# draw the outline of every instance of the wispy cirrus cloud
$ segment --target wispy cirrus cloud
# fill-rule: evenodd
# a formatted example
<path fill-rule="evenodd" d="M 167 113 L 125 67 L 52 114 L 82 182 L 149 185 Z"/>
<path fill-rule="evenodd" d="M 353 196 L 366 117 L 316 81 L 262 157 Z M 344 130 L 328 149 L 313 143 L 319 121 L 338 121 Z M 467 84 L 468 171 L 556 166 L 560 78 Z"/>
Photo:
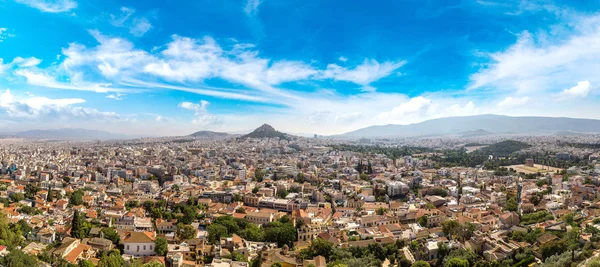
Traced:
<path fill-rule="evenodd" d="M 110 14 L 110 22 L 113 26 L 118 27 L 123 27 L 128 28 L 130 33 L 136 37 L 140 37 L 152 29 L 153 27 L 148 18 L 141 16 L 135 16 L 136 10 L 132 8 L 126 7 L 120 7 L 121 14 Z"/>
<path fill-rule="evenodd" d="M 389 61 L 380 63 L 376 60 L 372 59 L 371 60 L 365 59 L 363 63 L 351 69 L 340 66 L 336 64 L 329 64 L 326 69 L 322 74 L 324 78 L 329 78 L 340 81 L 346 81 L 361 85 L 365 87 L 370 87 L 370 84 L 384 77 L 388 76 L 405 64 L 406 64 L 406 60 L 398 61 Z"/>
<path fill-rule="evenodd" d="M 16 2 L 24 4 L 33 8 L 35 8 L 43 12 L 52 13 L 56 13 L 67 12 L 77 8 L 78 4 L 76 1 L 72 0 L 16 0 Z"/>
<path fill-rule="evenodd" d="M 4 60 L 0 57 L 0 73 L 3 73 L 5 70 L 15 68 L 27 68 L 36 66 L 41 63 L 41 60 L 37 58 L 33 57 L 25 58 L 19 57 L 15 57 L 11 62 L 4 64 L 3 65 Z"/>
<path fill-rule="evenodd" d="M 249 16 L 253 16 L 257 14 L 259 6 L 262 2 L 264 0 L 247 0 L 245 5 L 244 8 L 244 12 Z"/>
<path fill-rule="evenodd" d="M 114 84 L 133 88 L 150 86 L 156 88 L 170 89 L 226 98 L 262 102 L 266 99 L 280 103 L 290 103 L 290 100 L 298 100 L 301 95 L 278 87 L 283 83 L 311 80 L 316 81 L 330 79 L 336 81 L 344 81 L 358 84 L 365 87 L 378 80 L 391 74 L 403 65 L 405 61 L 392 61 L 380 63 L 376 60 L 368 59 L 358 66 L 350 67 L 343 67 L 333 64 L 328 65 L 326 69 L 320 69 L 315 64 L 301 61 L 277 60 L 261 57 L 253 45 L 237 43 L 227 46 L 220 45 L 215 39 L 208 37 L 198 39 L 174 35 L 169 43 L 161 50 L 146 51 L 135 47 L 133 43 L 123 38 L 110 37 L 91 29 L 90 34 L 98 41 L 99 45 L 90 47 L 75 43 L 62 50 L 63 60 L 57 67 L 45 70 L 18 70 L 16 74 L 25 77 L 30 84 L 58 88 L 104 92 L 120 91 Z M 229 90 L 205 85 L 204 81 L 217 78 L 249 88 Z M 93 77 L 97 80 L 98 74 L 104 81 L 85 82 L 87 77 Z M 68 82 L 57 81 L 56 76 L 69 77 Z M 125 20 L 131 12 L 126 9 Z M 115 18 L 116 25 L 123 22 Z"/>

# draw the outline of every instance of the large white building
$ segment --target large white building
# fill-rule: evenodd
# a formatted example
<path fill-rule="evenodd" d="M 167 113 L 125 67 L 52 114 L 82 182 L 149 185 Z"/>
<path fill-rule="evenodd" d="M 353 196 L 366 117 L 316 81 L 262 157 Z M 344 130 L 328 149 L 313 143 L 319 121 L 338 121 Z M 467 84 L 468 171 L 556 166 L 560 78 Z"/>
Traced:
<path fill-rule="evenodd" d="M 388 196 L 392 197 L 393 196 L 399 196 L 408 193 L 409 189 L 408 185 L 402 182 L 398 181 L 390 181 L 387 183 L 388 191 L 387 189 Z"/>
<path fill-rule="evenodd" d="M 155 243 L 154 242 L 155 236 L 155 232 L 130 232 L 126 234 L 126 237 L 122 241 L 124 248 L 124 254 L 129 255 L 138 256 L 151 256 L 155 255 L 154 248 Z"/>

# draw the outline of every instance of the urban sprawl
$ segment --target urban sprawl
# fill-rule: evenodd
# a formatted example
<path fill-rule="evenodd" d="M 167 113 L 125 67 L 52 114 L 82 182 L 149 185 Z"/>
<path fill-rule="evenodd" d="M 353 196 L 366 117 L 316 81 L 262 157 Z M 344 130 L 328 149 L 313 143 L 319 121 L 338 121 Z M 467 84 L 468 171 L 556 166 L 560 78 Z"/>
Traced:
<path fill-rule="evenodd" d="M 65 141 L 10 139 L 0 139 L 0 266 L 112 266 L 317 267 L 442 266 L 446 267 L 493 266 L 600 266 L 600 196 L 598 191 L 600 136 L 583 134 L 538 136 L 496 135 L 488 136 L 337 140 L 319 137 L 308 138 L 285 135 L 265 126 L 254 135 L 153 138 L 117 141 Z"/>

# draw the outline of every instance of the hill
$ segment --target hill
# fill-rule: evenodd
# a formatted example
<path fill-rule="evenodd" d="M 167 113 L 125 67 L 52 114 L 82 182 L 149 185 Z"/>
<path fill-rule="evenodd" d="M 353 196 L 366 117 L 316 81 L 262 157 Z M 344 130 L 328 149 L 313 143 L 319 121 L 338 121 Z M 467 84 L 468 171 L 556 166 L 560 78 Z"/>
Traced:
<path fill-rule="evenodd" d="M 263 125 L 259 127 L 253 131 L 241 137 L 241 138 L 245 139 L 246 138 L 276 138 L 288 140 L 289 136 L 287 134 L 277 131 L 271 126 L 267 124 L 263 124 Z"/>
<path fill-rule="evenodd" d="M 187 136 L 201 138 L 210 138 L 221 137 L 225 137 L 229 135 L 230 134 L 222 132 L 204 131 L 197 131 L 199 132 L 195 132 Z"/>
<path fill-rule="evenodd" d="M 483 131 L 496 134 L 503 134 L 507 133 L 518 134 L 549 134 L 566 131 L 575 132 L 589 132 L 600 133 L 600 120 L 588 119 L 563 118 L 545 117 L 516 117 L 497 115 L 476 115 L 478 116 L 450 117 L 430 120 L 419 123 L 404 125 L 391 125 L 372 126 L 360 129 L 334 137 L 347 138 L 370 137 L 404 137 L 434 135 L 453 135 L 471 132 L 479 132 Z"/>

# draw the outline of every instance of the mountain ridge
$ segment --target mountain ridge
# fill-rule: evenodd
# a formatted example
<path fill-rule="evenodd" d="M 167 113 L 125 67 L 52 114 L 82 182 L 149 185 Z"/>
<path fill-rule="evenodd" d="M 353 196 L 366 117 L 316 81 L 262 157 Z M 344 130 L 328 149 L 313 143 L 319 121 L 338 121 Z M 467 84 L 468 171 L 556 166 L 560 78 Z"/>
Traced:
<path fill-rule="evenodd" d="M 582 132 L 591 132 L 600 133 L 600 120 L 559 117 L 543 117 L 529 116 L 515 117 L 500 115 L 487 114 L 482 115 L 455 117 L 438 118 L 417 123 L 402 125 L 394 125 L 394 124 L 370 126 L 352 131 L 332 137 L 350 138 L 361 137 L 411 137 L 435 134 L 436 135 L 452 135 L 478 131 L 483 131 L 495 134 L 502 134 L 511 133 L 515 134 L 538 133 L 550 133 L 563 131 Z"/>

